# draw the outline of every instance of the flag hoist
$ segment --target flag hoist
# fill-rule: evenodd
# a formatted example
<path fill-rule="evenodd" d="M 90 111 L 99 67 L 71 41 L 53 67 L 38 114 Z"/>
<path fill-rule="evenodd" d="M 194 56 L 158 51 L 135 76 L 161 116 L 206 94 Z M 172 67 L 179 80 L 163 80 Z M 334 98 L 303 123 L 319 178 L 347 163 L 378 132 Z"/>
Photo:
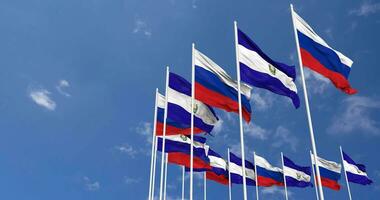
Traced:
<path fill-rule="evenodd" d="M 161 160 L 161 164 L 160 183 L 160 187 L 159 200 L 163 200 L 163 195 L 164 177 L 165 158 L 165 146 L 166 128 L 166 124 L 168 109 L 168 92 L 169 74 L 169 68 L 167 65 L 166 71 L 166 75 L 165 92 L 165 102 L 164 119 L 162 141 L 162 145 Z"/>
<path fill-rule="evenodd" d="M 297 32 L 294 20 L 294 14 L 293 5 L 291 4 L 290 6 L 293 25 L 294 34 L 296 42 L 298 58 L 299 62 L 299 66 L 301 74 L 302 85 L 303 85 L 305 103 L 307 115 L 311 142 L 312 146 L 312 151 L 314 156 L 314 160 L 316 164 L 316 170 L 315 168 L 317 180 L 317 186 L 319 190 L 319 198 L 320 200 L 324 200 L 323 190 L 322 187 L 320 173 L 317 160 L 317 150 L 314 135 L 312 121 L 309 105 L 307 89 L 304 74 L 302 60 L 300 50 L 299 42 L 297 34 Z"/>
<path fill-rule="evenodd" d="M 242 104 L 241 93 L 241 87 L 240 70 L 239 57 L 238 38 L 237 27 L 237 23 L 238 22 L 234 21 L 234 25 L 235 43 L 236 63 L 237 73 L 238 95 L 239 115 L 239 122 L 241 150 L 242 163 L 242 167 L 243 187 L 243 200 L 247 200 L 247 188 L 246 183 L 245 164 L 245 152 L 244 143 L 243 124 Z"/>

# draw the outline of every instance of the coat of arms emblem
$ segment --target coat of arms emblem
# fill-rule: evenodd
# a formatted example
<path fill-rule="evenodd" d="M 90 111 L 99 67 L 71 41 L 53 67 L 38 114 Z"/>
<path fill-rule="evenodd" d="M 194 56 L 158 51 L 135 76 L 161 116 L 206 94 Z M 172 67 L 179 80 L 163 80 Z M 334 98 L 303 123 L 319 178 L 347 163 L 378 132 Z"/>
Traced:
<path fill-rule="evenodd" d="M 271 73 L 271 74 L 275 75 L 276 73 L 276 68 L 272 65 L 269 63 L 268 66 L 269 70 Z"/>

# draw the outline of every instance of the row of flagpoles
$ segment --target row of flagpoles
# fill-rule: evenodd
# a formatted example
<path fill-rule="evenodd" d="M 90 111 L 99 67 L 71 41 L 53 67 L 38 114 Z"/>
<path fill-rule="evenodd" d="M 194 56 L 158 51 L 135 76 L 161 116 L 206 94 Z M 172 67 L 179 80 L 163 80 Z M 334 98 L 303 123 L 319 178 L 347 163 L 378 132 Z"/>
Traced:
<path fill-rule="evenodd" d="M 169 66 L 166 70 L 165 96 L 160 95 L 156 89 L 156 103 L 154 117 L 154 123 L 152 143 L 152 155 L 150 173 L 149 198 L 153 200 L 156 169 L 157 150 L 162 149 L 161 158 L 159 200 L 166 199 L 166 191 L 167 163 L 171 155 L 170 150 L 171 146 L 166 145 L 167 136 L 182 134 L 191 136 L 183 141 L 191 141 L 186 144 L 190 155 L 188 168 L 190 172 L 189 199 L 193 200 L 194 154 L 198 147 L 194 148 L 194 134 L 204 132 L 210 133 L 218 119 L 212 107 L 239 114 L 239 123 L 241 150 L 241 180 L 243 187 L 243 199 L 247 200 L 247 185 L 246 168 L 244 145 L 243 120 L 250 122 L 251 110 L 249 103 L 251 86 L 267 89 L 277 94 L 289 97 L 297 109 L 300 103 L 295 82 L 296 75 L 295 67 L 274 61 L 268 56 L 244 33 L 239 29 L 236 22 L 234 22 L 237 80 L 233 80 L 225 71 L 210 59 L 196 49 L 193 43 L 192 48 L 192 61 L 191 84 L 183 78 L 169 71 Z M 309 105 L 307 89 L 303 69 L 303 65 L 327 78 L 339 89 L 348 94 L 353 94 L 357 91 L 351 87 L 348 81 L 348 76 L 353 62 L 337 50 L 333 49 L 293 10 L 294 6 L 290 5 L 299 63 L 310 136 L 312 153 L 312 160 L 315 165 L 315 169 L 317 195 L 320 200 L 324 200 L 319 162 L 314 136 L 312 120 Z M 256 188 L 256 197 L 258 200 L 258 182 L 256 161 L 254 161 L 254 168 Z M 185 167 L 183 167 L 182 199 L 184 197 L 184 185 Z M 231 181 L 230 172 L 230 152 L 227 166 L 229 174 L 228 180 Z M 286 178 L 284 172 L 284 183 L 286 186 Z M 230 189 L 229 197 L 232 198 Z M 169 144 L 174 141 L 168 140 Z M 206 171 L 204 175 L 206 181 Z M 183 158 L 187 158 L 185 154 Z"/>

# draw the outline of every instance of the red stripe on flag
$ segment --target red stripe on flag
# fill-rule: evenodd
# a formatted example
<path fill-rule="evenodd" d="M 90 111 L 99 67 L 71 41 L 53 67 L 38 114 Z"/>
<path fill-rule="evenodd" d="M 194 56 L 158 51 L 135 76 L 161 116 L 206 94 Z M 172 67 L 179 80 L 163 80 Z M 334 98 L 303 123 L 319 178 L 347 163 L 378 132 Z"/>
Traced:
<path fill-rule="evenodd" d="M 258 181 L 258 186 L 266 187 L 270 187 L 275 185 L 278 186 L 284 186 L 284 183 L 276 181 L 276 180 L 269 178 L 261 176 L 259 176 L 257 177 Z"/>
<path fill-rule="evenodd" d="M 187 154 L 176 152 L 172 152 L 174 153 L 168 153 L 168 162 L 170 163 L 179 165 L 184 166 L 188 168 L 190 168 L 190 158 L 191 156 Z M 193 157 L 193 168 L 196 169 L 200 169 L 211 170 L 211 166 L 208 163 L 197 157 Z"/>
<path fill-rule="evenodd" d="M 229 183 L 228 178 L 224 175 L 218 175 L 211 171 L 207 171 L 206 174 L 206 178 L 210 180 L 212 180 L 216 182 L 224 185 L 228 185 Z"/>
<path fill-rule="evenodd" d="M 189 128 L 183 129 L 172 126 L 167 125 L 166 128 L 166 135 L 176 135 L 180 134 L 189 135 L 191 134 L 191 128 Z M 156 122 L 156 135 L 158 136 L 162 136 L 163 134 L 163 123 L 159 122 Z M 196 134 L 203 133 L 204 131 L 196 127 L 194 127 L 194 134 Z"/>
<path fill-rule="evenodd" d="M 357 90 L 351 87 L 350 84 L 346 78 L 341 74 L 328 69 L 328 68 L 323 65 L 306 50 L 302 48 L 300 48 L 303 65 L 309 68 L 327 78 L 331 80 L 335 87 L 350 95 L 357 93 Z"/>
<path fill-rule="evenodd" d="M 339 191 L 341 187 L 338 182 L 330 179 L 324 178 L 326 177 L 321 177 L 322 186 L 325 187 L 329 188 L 333 190 Z M 318 182 L 317 180 L 317 184 L 318 186 Z"/>

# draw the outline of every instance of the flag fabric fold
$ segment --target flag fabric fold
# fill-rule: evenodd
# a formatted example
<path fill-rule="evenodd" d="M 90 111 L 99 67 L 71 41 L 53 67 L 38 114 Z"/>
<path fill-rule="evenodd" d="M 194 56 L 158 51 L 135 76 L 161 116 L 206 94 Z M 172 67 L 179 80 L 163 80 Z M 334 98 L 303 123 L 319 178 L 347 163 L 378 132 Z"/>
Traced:
<path fill-rule="evenodd" d="M 338 182 L 341 176 L 341 164 L 339 164 L 335 162 L 326 160 L 322 158 L 318 157 L 317 160 L 319 168 L 321 178 L 322 186 L 329 188 L 333 190 L 340 190 L 341 186 L 340 186 L 339 182 Z M 314 157 L 311 153 L 311 159 L 314 167 L 315 164 L 314 159 Z"/>
<path fill-rule="evenodd" d="M 353 62 L 351 59 L 344 55 L 340 52 L 330 47 L 312 28 L 312 27 L 295 12 L 293 10 L 293 22 L 296 28 L 302 62 L 304 66 L 309 68 L 314 71 L 329 79 L 336 87 L 347 94 L 353 94 L 358 93 L 356 89 L 352 88 L 348 80 L 348 78 Z"/>
<path fill-rule="evenodd" d="M 284 163 L 284 167 L 283 171 L 286 181 L 287 188 L 288 187 L 300 187 L 302 188 L 312 186 L 311 179 L 311 167 L 303 167 L 296 164 L 286 156 L 283 156 Z"/>
<path fill-rule="evenodd" d="M 346 153 L 342 151 L 343 157 L 343 163 L 347 178 L 349 182 L 351 182 L 363 185 L 369 185 L 373 183 L 374 182 L 370 179 L 369 179 L 366 171 L 366 167 L 364 165 L 356 163 L 354 160 L 349 157 Z"/>
<path fill-rule="evenodd" d="M 276 185 L 278 186 L 282 186 L 284 185 L 283 174 L 282 169 L 277 167 L 272 166 L 266 159 L 257 155 L 255 155 L 254 160 L 256 166 L 257 174 L 257 178 L 258 186 L 268 187 Z"/>
<path fill-rule="evenodd" d="M 231 182 L 231 183 L 238 184 L 243 184 L 243 174 L 242 163 L 242 159 L 230 152 L 230 163 L 228 163 L 228 168 L 230 172 Z M 245 170 L 246 184 L 248 185 L 255 186 L 255 176 L 254 165 L 250 162 L 246 160 L 245 161 Z"/>
<path fill-rule="evenodd" d="M 289 97 L 292 101 L 294 106 L 297 108 L 300 106 L 300 101 L 297 92 L 297 88 L 295 83 L 296 75 L 295 67 L 284 64 L 273 60 L 264 53 L 247 35 L 240 30 L 238 30 L 238 56 L 240 68 L 241 81 L 253 86 L 266 89 L 274 93 L 285 96 Z"/>
<path fill-rule="evenodd" d="M 192 112 L 191 99 L 192 99 L 191 94 L 191 84 L 187 80 L 176 74 L 170 72 L 169 77 L 169 87 L 167 92 L 168 94 L 168 118 L 182 124 L 190 124 L 191 120 L 191 112 L 195 113 L 194 114 L 194 127 L 207 133 L 211 132 L 218 119 L 213 109 L 200 101 L 194 99 L 194 109 Z"/>
<path fill-rule="evenodd" d="M 222 109 L 228 112 L 232 112 L 239 113 L 238 94 L 238 86 L 237 81 L 233 80 L 224 70 L 213 61 L 199 51 L 195 49 L 194 51 L 195 65 L 195 98 L 209 105 L 217 108 Z M 242 107 L 242 111 L 244 119 L 249 122 L 251 118 L 251 107 L 249 102 L 251 94 L 251 87 L 245 84 L 241 84 Z"/>

